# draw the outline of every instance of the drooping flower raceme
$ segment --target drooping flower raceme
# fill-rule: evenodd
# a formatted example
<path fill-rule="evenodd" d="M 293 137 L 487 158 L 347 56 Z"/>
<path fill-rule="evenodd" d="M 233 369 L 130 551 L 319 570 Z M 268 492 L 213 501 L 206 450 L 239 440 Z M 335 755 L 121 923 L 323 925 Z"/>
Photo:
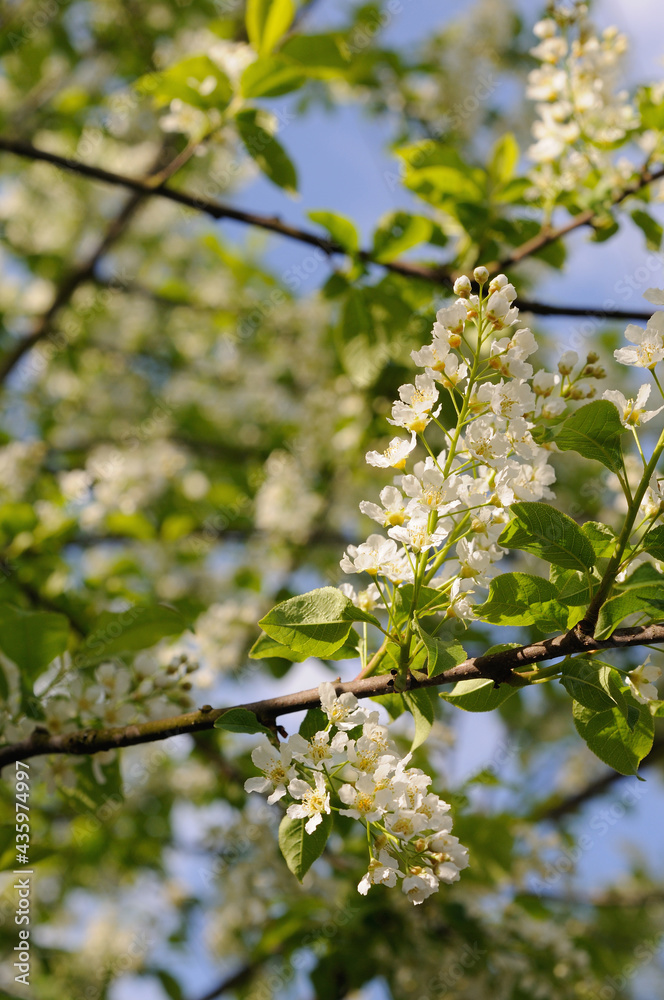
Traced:
<path fill-rule="evenodd" d="M 288 795 L 287 817 L 304 821 L 305 835 L 312 835 L 333 809 L 362 823 L 367 829 L 370 854 L 368 869 L 357 887 L 364 896 L 374 884 L 394 887 L 400 879 L 403 893 L 416 905 L 438 890 L 440 884 L 458 881 L 461 871 L 468 866 L 468 852 L 451 833 L 450 805 L 428 790 L 432 778 L 417 768 L 409 767 L 410 754 L 402 758 L 386 727 L 378 723 L 378 713 L 361 706 L 352 693 L 337 695 L 333 684 L 324 682 L 319 688 L 321 705 L 328 719 L 327 727 L 306 738 L 301 734 L 293 734 L 277 749 L 267 741 L 253 751 L 252 759 L 265 777 L 248 779 L 244 786 L 247 791 L 271 792 L 269 803 Z"/>

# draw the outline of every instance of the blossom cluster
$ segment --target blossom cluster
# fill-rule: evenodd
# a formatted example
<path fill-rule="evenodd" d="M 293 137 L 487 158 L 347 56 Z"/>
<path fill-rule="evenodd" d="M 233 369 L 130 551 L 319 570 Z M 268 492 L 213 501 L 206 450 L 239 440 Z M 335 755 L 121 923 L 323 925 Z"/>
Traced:
<path fill-rule="evenodd" d="M 620 348 L 614 351 L 614 357 L 620 363 L 626 366 L 645 369 L 650 372 L 663 400 L 664 391 L 655 370 L 658 364 L 664 360 L 664 310 L 658 310 L 650 317 L 645 328 L 635 324 L 628 324 L 624 336 L 631 346 Z M 664 405 L 652 410 L 645 409 L 653 386 L 649 383 L 644 383 L 639 387 L 635 398 L 627 398 L 619 390 L 606 390 L 603 395 L 617 407 L 623 426 L 632 430 L 635 435 L 638 427 L 647 423 L 664 410 Z M 642 500 L 641 508 L 646 518 L 655 521 L 664 511 L 664 483 L 655 468 Z M 664 289 L 650 288 L 644 292 L 644 298 L 653 305 L 664 306 Z M 630 561 L 630 567 L 634 568 L 640 561 L 652 561 L 644 552 Z M 638 465 L 635 478 L 641 477 L 642 466 Z M 629 462 L 626 467 L 629 473 Z"/>
<path fill-rule="evenodd" d="M 598 34 L 587 19 L 587 4 L 577 3 L 573 8 L 560 5 L 553 10 L 553 15 L 538 22 L 533 28 L 539 43 L 530 52 L 541 63 L 528 76 L 527 96 L 536 102 L 537 117 L 532 128 L 535 141 L 528 151 L 530 157 L 539 167 L 532 175 L 536 186 L 554 197 L 557 191 L 573 190 L 595 170 L 599 170 L 605 180 L 616 173 L 607 154 L 641 124 L 639 114 L 630 102 L 626 91 L 616 89 L 616 74 L 627 47 L 627 37 L 612 26 Z M 616 164 L 632 174 L 631 163 Z"/>
<path fill-rule="evenodd" d="M 321 705 L 328 718 L 327 727 L 308 738 L 294 733 L 277 748 L 267 741 L 252 752 L 252 760 L 264 776 L 247 779 L 244 790 L 269 793 L 268 804 L 288 796 L 292 801 L 287 810 L 288 817 L 306 820 L 305 833 L 312 834 L 322 821 L 323 815 L 335 810 L 366 825 L 370 855 L 369 866 L 357 889 L 365 895 L 373 885 L 395 886 L 400 878 L 403 892 L 412 903 L 418 904 L 438 889 L 440 883 L 454 883 L 468 864 L 468 852 L 451 833 L 450 805 L 428 790 L 432 778 L 416 767 L 408 767 L 410 754 L 402 758 L 386 727 L 380 724 L 378 712 L 364 709 L 351 692 L 337 697 L 333 683 L 322 683 L 319 688 Z"/>
<path fill-rule="evenodd" d="M 506 550 L 497 541 L 509 518 L 509 506 L 516 501 L 537 501 L 551 498 L 555 472 L 549 461 L 550 446 L 538 431 L 562 417 L 569 400 L 590 399 L 596 391 L 590 380 L 604 376 L 593 353 L 582 364 L 574 351 L 565 351 L 555 372 L 534 369 L 528 360 L 539 347 L 530 329 L 518 326 L 516 290 L 501 273 L 488 282 L 487 268 L 479 267 L 473 272 L 481 292 L 472 295 L 470 278 L 462 277 L 455 282 L 456 301 L 438 311 L 431 343 L 410 355 L 423 370 L 412 384 L 402 385 L 389 422 L 409 434 L 393 438 L 384 452 L 370 451 L 365 458 L 370 465 L 397 471 L 394 481 L 380 492 L 380 504 L 363 500 L 359 509 L 387 530 L 387 536 L 373 532 L 360 546 L 349 546 L 339 565 L 348 574 L 366 573 L 374 579 L 370 588 L 358 594 L 346 584 L 343 591 L 365 610 L 393 604 L 394 590 L 404 583 L 423 583 L 447 595 L 448 615 L 470 620 L 479 589 L 486 588 Z M 456 424 L 449 430 L 439 418 L 445 393 L 456 414 Z M 435 454 L 424 433 L 431 426 L 447 447 Z M 406 471 L 406 465 L 419 440 L 429 454 Z"/>

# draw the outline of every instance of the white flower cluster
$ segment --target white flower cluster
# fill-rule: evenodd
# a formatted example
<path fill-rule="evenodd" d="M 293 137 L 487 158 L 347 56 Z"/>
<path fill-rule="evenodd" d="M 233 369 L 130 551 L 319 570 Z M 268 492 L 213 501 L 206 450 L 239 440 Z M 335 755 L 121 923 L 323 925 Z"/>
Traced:
<path fill-rule="evenodd" d="M 635 324 L 628 324 L 624 336 L 632 346 L 617 349 L 614 353 L 616 360 L 623 365 L 649 370 L 663 400 L 664 391 L 655 371 L 658 364 L 664 360 L 664 310 L 659 310 L 652 315 L 645 328 Z M 651 385 L 645 382 L 639 388 L 635 399 L 628 399 L 618 390 L 605 390 L 604 398 L 614 403 L 619 412 L 622 424 L 636 433 L 636 428 L 648 422 L 664 410 L 664 405 L 652 410 L 645 409 L 651 393 Z M 664 512 L 664 483 L 655 470 L 641 504 L 645 517 L 655 519 Z M 644 294 L 645 299 L 655 305 L 664 305 L 664 289 L 648 288 Z M 636 477 L 640 477 L 641 466 L 637 465 Z M 649 560 L 644 553 L 636 559 Z M 632 559 L 630 566 L 636 566 L 636 562 Z"/>
<path fill-rule="evenodd" d="M 596 389 L 579 384 L 585 378 L 602 377 L 603 371 L 587 363 L 579 369 L 577 354 L 568 351 L 561 359 L 558 372 L 534 371 L 527 359 L 537 350 L 537 342 L 529 328 L 517 328 L 516 291 L 504 275 L 498 275 L 485 287 L 489 272 L 480 266 L 475 272 L 481 294 L 471 294 L 471 281 L 465 276 L 455 282 L 456 301 L 438 311 L 431 343 L 410 355 L 425 370 L 410 384 L 401 386 L 389 422 L 409 432 L 408 437 L 394 437 L 384 452 L 370 451 L 365 458 L 370 465 L 399 470 L 395 481 L 380 492 L 380 504 L 363 500 L 359 509 L 386 529 L 388 537 L 374 532 L 360 546 L 349 546 L 339 565 L 347 574 L 366 573 L 373 578 L 373 604 L 368 590 L 359 599 L 347 584 L 343 592 L 369 610 L 383 603 L 389 608 L 388 589 L 417 580 L 448 594 L 450 617 L 471 618 L 477 588 L 487 587 L 496 565 L 506 551 L 496 543 L 508 519 L 507 509 L 514 501 L 537 501 L 551 498 L 555 473 L 548 461 L 549 451 L 533 435 L 537 424 L 555 419 L 565 411 L 566 400 L 592 397 Z M 456 427 L 449 430 L 440 422 L 442 391 L 449 394 L 457 415 Z M 435 455 L 423 433 L 432 423 L 446 439 L 447 448 Z M 406 472 L 407 461 L 420 439 L 429 455 Z"/>
<path fill-rule="evenodd" d="M 616 70 L 627 47 L 627 38 L 614 27 L 608 27 L 599 36 L 587 19 L 587 5 L 578 3 L 573 9 L 561 6 L 554 9 L 553 15 L 535 24 L 534 33 L 540 41 L 530 52 L 542 64 L 529 73 L 526 95 L 535 101 L 538 115 L 532 130 L 535 142 L 528 150 L 529 155 L 540 167 L 532 175 L 536 185 L 553 195 L 556 190 L 571 190 L 594 169 L 601 169 L 613 177 L 616 173 L 607 154 L 613 144 L 623 141 L 630 131 L 638 127 L 640 119 L 625 90 L 615 90 Z"/>
<path fill-rule="evenodd" d="M 366 825 L 370 846 L 369 869 L 358 885 L 360 894 L 366 894 L 372 885 L 383 884 L 393 888 L 400 877 L 403 893 L 417 905 L 438 889 L 440 882 L 449 883 L 459 880 L 460 873 L 468 864 L 468 852 L 451 833 L 450 806 L 433 793 L 427 791 L 432 779 L 418 768 L 407 767 L 411 756 L 401 757 L 386 728 L 378 722 L 378 712 L 362 709 L 353 693 L 346 693 L 337 698 L 333 683 L 322 683 L 319 688 L 321 704 L 328 718 L 328 726 L 308 739 L 294 733 L 277 749 L 267 741 L 252 752 L 252 760 L 264 775 L 246 780 L 245 790 L 269 794 L 268 803 L 274 803 L 288 794 L 295 801 L 287 807 L 287 816 L 297 819 L 306 819 L 305 830 L 310 835 L 333 808 L 342 815 L 354 818 Z M 352 739 L 349 733 L 359 727 L 362 732 Z"/>

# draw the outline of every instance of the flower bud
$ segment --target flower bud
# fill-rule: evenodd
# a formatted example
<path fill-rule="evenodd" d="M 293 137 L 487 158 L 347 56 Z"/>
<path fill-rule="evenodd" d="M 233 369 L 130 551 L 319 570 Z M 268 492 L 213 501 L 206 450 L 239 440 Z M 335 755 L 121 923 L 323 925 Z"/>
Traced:
<path fill-rule="evenodd" d="M 593 364 L 599 360 L 599 356 L 596 352 L 592 351 L 587 354 L 586 363 L 589 364 Z"/>
<path fill-rule="evenodd" d="M 471 291 L 472 286 L 470 280 L 466 275 L 462 275 L 454 281 L 453 290 L 456 295 L 462 298 L 467 298 Z"/>
<path fill-rule="evenodd" d="M 476 281 L 481 285 L 482 285 L 488 280 L 489 276 L 489 272 L 487 268 L 483 266 L 475 267 L 473 274 Z"/>
<path fill-rule="evenodd" d="M 558 369 L 561 374 L 565 375 L 569 375 L 578 362 L 578 354 L 574 351 L 571 350 L 564 352 L 558 363 Z"/>

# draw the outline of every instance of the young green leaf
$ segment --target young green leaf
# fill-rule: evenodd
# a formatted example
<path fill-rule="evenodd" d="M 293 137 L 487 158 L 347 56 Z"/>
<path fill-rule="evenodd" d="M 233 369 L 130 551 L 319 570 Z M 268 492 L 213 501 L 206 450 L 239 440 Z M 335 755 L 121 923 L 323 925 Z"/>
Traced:
<path fill-rule="evenodd" d="M 607 525 L 600 522 L 589 521 L 584 523 L 581 527 L 582 532 L 589 540 L 594 550 L 596 559 L 607 558 L 611 556 L 614 550 L 617 537 L 612 529 Z"/>
<path fill-rule="evenodd" d="M 506 683 L 496 687 L 493 680 L 489 679 L 477 678 L 458 682 L 450 692 L 441 692 L 440 697 L 453 705 L 470 712 L 482 712 L 491 711 L 499 706 L 516 692 L 517 688 Z"/>
<path fill-rule="evenodd" d="M 359 248 L 359 236 L 356 228 L 352 221 L 342 215 L 322 210 L 307 212 L 308 218 L 326 229 L 332 240 L 338 244 L 351 254 L 355 253 Z"/>
<path fill-rule="evenodd" d="M 583 572 L 594 565 L 595 558 L 592 546 L 577 524 L 569 517 L 544 502 L 518 502 L 510 508 L 513 518 L 499 538 L 499 544 L 509 548 L 514 548 L 523 550 L 564 568 L 577 570 Z"/>
<path fill-rule="evenodd" d="M 150 95 L 157 106 L 165 106 L 175 99 L 201 110 L 223 110 L 230 102 L 233 92 L 231 84 L 227 76 L 212 59 L 205 55 L 198 55 L 184 59 L 160 73 L 147 75 L 136 82 L 135 87 L 139 94 Z"/>
<path fill-rule="evenodd" d="M 489 594 L 486 602 L 475 609 L 476 617 L 493 624 L 511 626 L 538 625 L 544 632 L 568 628 L 569 609 L 557 601 L 558 593 L 557 588 L 549 581 L 543 578 L 522 573 L 505 573 L 491 580 Z"/>
<path fill-rule="evenodd" d="M 636 774 L 639 763 L 649 753 L 653 743 L 654 733 L 654 725 L 648 707 L 640 705 L 633 699 L 626 695 L 629 708 L 638 710 L 638 721 L 632 727 L 617 705 L 597 711 L 575 701 L 573 707 L 574 723 L 579 734 L 585 741 L 592 752 L 601 760 L 620 773 L 626 775 Z"/>
<path fill-rule="evenodd" d="M 410 750 L 413 751 L 425 742 L 431 730 L 435 716 L 435 693 L 426 688 L 404 692 L 403 696 L 406 707 L 412 714 L 415 724 L 415 733 Z"/>
<path fill-rule="evenodd" d="M 432 231 L 432 221 L 426 217 L 400 211 L 387 214 L 382 220 L 374 234 L 373 247 L 373 256 L 380 262 L 388 262 L 400 256 L 407 250 L 421 243 L 428 241 Z"/>
<path fill-rule="evenodd" d="M 596 400 L 583 406 L 567 419 L 555 440 L 558 447 L 561 451 L 573 450 L 585 457 L 600 462 L 614 473 L 622 472 L 623 466 L 621 437 L 625 430 L 621 422 L 616 406 L 607 400 Z"/>
<path fill-rule="evenodd" d="M 270 637 L 297 652 L 302 652 L 309 656 L 328 657 L 347 643 L 354 621 L 366 621 L 379 625 L 374 616 L 355 608 L 351 601 L 335 588 L 325 587 L 287 600 L 273 608 L 258 624 Z"/>
<path fill-rule="evenodd" d="M 275 657 L 288 660 L 292 662 L 302 662 L 307 659 L 307 654 L 300 651 L 296 651 L 283 644 L 278 642 L 263 632 L 254 643 L 248 653 L 249 658 L 256 659 L 262 659 Z"/>
<path fill-rule="evenodd" d="M 445 628 L 440 635 L 431 635 L 423 629 L 420 623 L 415 621 L 415 630 L 424 643 L 427 655 L 427 671 L 429 677 L 434 676 L 462 663 L 467 659 L 467 654 L 461 645 Z"/>
<path fill-rule="evenodd" d="M 241 112 L 236 115 L 236 122 L 239 134 L 247 151 L 265 175 L 276 185 L 290 192 L 297 192 L 297 172 L 285 150 L 274 136 L 260 124 L 260 113 L 253 109 Z"/>
<path fill-rule="evenodd" d="M 617 626 L 628 616 L 634 614 L 645 615 L 650 618 L 662 618 L 662 602 L 664 594 L 661 583 L 631 588 L 611 598 L 603 604 L 600 610 L 597 626 L 595 630 L 595 638 L 604 639 L 610 636 Z"/>
<path fill-rule="evenodd" d="M 643 540 L 643 545 L 644 549 L 658 560 L 664 561 L 664 525 L 660 525 L 647 533 Z"/>
<path fill-rule="evenodd" d="M 243 73 L 241 79 L 241 88 L 242 96 L 249 99 L 256 98 L 277 97 L 297 89 L 303 85 L 306 79 L 302 67 L 281 56 L 281 55 L 263 57 L 250 64 Z"/>
<path fill-rule="evenodd" d="M 61 655 L 67 648 L 69 633 L 69 625 L 66 617 L 56 613 L 36 611 L 28 611 L 8 605 L 1 605 L 0 610 L 0 649 L 19 669 L 22 679 L 28 687 L 34 680 L 52 661 L 55 657 Z"/>
<path fill-rule="evenodd" d="M 587 656 L 578 656 L 564 661 L 562 665 L 562 674 L 560 682 L 574 700 L 585 707 L 594 711 L 601 711 L 612 708 L 617 702 L 610 685 L 610 676 L 612 671 L 619 677 L 614 669 L 609 665 Z"/>
<path fill-rule="evenodd" d="M 259 55 L 266 55 L 270 53 L 289 28 L 295 15 L 295 6 L 292 0 L 247 0 L 245 17 L 247 32 L 251 44 Z"/>
<path fill-rule="evenodd" d="M 322 813 L 322 820 L 312 833 L 308 834 L 305 829 L 306 819 L 296 819 L 285 816 L 282 820 L 279 827 L 279 846 L 282 854 L 291 872 L 301 881 L 314 862 L 322 853 L 325 847 L 332 828 L 332 815 Z"/>
<path fill-rule="evenodd" d="M 331 34 L 317 34 L 315 35 L 295 35 L 284 42 L 281 48 L 281 52 L 306 68 L 307 75 L 312 77 L 331 78 L 338 77 L 346 71 L 350 62 L 350 55 L 342 36 Z"/>
<path fill-rule="evenodd" d="M 305 739 L 309 740 L 318 732 L 326 729 L 329 720 L 325 712 L 319 708 L 314 708 L 308 710 L 299 728 L 299 734 Z"/>
<path fill-rule="evenodd" d="M 492 148 L 488 164 L 488 174 L 495 185 L 502 185 L 508 183 L 513 177 L 519 157 L 519 147 L 513 132 L 508 132 L 500 136 Z"/>
<path fill-rule="evenodd" d="M 252 734 L 261 733 L 271 736 L 272 732 L 259 721 L 254 713 L 247 709 L 241 708 L 233 708 L 224 713 L 215 720 L 214 728 L 221 729 L 231 732 Z"/>

